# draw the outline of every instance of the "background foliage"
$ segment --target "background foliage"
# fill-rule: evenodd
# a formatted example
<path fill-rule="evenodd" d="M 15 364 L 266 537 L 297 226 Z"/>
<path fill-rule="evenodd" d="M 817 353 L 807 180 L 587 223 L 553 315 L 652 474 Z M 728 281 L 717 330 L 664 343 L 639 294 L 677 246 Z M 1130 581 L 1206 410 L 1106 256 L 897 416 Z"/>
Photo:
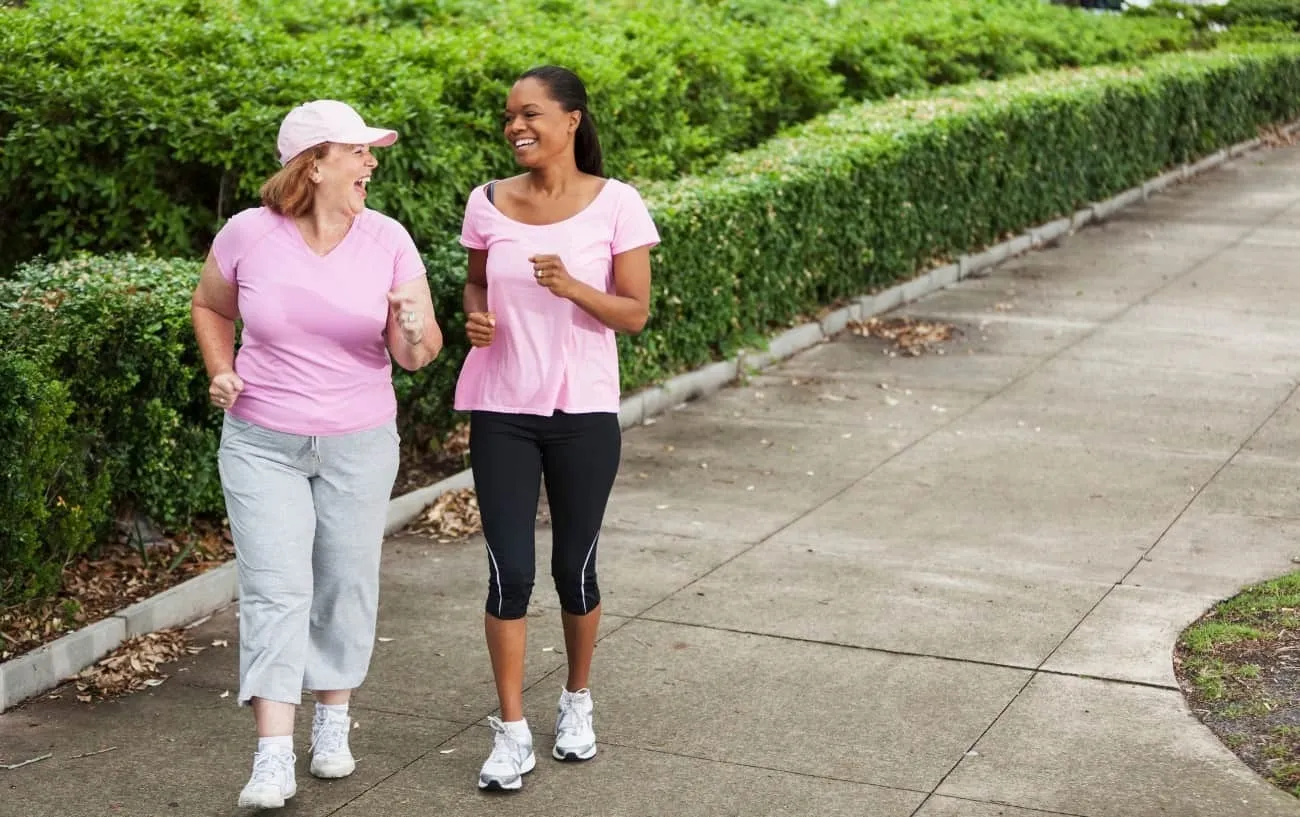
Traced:
<path fill-rule="evenodd" d="M 375 122 L 401 129 L 402 140 L 383 152 L 373 205 L 406 223 L 423 247 L 457 229 L 465 195 L 476 183 L 512 172 L 512 158 L 501 146 L 498 115 L 510 83 L 522 70 L 545 61 L 571 66 L 588 82 L 613 176 L 646 181 L 706 170 L 720 159 L 849 100 L 877 99 L 943 84 L 1001 78 L 1035 70 L 1123 62 L 1208 43 L 1210 36 L 1177 17 L 1134 19 L 1083 14 L 1034 0 L 817 0 L 542 0 L 95 0 L 91 3 L 45 0 L 21 9 L 0 9 L 0 64 L 23 67 L 0 72 L 0 274 L 35 255 L 64 258 L 80 249 L 199 256 L 225 217 L 255 203 L 257 187 L 275 168 L 273 138 L 283 113 L 299 102 L 324 96 L 348 100 Z"/>

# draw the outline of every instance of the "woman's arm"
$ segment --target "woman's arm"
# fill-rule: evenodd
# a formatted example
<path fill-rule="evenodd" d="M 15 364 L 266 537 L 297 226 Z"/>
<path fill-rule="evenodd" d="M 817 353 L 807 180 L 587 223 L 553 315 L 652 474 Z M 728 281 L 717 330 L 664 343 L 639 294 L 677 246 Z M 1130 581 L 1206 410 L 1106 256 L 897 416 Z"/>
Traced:
<path fill-rule="evenodd" d="M 427 278 L 420 276 L 397 286 L 388 295 L 390 306 L 386 330 L 388 350 L 394 361 L 408 371 L 418 370 L 436 358 L 443 345 L 442 332 L 436 320 Z M 409 321 L 405 316 L 413 312 L 416 317 Z"/>
<path fill-rule="evenodd" d="M 467 281 L 464 288 L 463 299 L 464 312 L 466 317 L 466 334 L 472 346 L 479 347 L 489 346 L 494 339 L 495 317 L 488 311 L 486 263 L 488 254 L 486 250 L 470 249 L 469 256 Z"/>
<path fill-rule="evenodd" d="M 469 249 L 467 281 L 464 288 L 463 301 L 464 311 L 466 315 L 478 312 L 486 312 L 488 308 L 487 291 L 488 283 L 486 274 L 487 250 Z"/>
<path fill-rule="evenodd" d="M 532 258 L 538 282 L 559 296 L 568 298 L 603 324 L 616 331 L 637 335 L 648 321 L 651 279 L 650 264 L 650 246 L 646 245 L 613 256 L 614 294 L 604 292 L 572 278 L 557 255 L 539 255 Z"/>
<path fill-rule="evenodd" d="M 210 252 L 203 266 L 198 284 L 192 298 L 191 315 L 196 338 L 208 376 L 213 378 L 221 374 L 233 372 L 235 328 L 235 322 L 238 317 L 238 287 L 222 276 L 214 256 Z"/>

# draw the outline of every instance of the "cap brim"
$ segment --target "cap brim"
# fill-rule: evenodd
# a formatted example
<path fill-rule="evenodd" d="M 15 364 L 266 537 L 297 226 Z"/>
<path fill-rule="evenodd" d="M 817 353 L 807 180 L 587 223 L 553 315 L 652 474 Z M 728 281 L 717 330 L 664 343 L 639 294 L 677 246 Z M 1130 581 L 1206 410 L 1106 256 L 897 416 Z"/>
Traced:
<path fill-rule="evenodd" d="M 351 144 L 360 144 L 385 147 L 394 144 L 398 138 L 398 133 L 392 130 L 368 127 L 356 134 L 356 138 L 339 139 L 339 141 Z"/>

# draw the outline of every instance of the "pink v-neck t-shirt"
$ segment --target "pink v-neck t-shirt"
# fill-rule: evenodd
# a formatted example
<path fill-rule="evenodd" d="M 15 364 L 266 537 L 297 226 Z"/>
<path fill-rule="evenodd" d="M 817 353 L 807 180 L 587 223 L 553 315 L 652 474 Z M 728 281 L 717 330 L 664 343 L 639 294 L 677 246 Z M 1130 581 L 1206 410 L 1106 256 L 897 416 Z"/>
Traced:
<path fill-rule="evenodd" d="M 214 239 L 212 251 L 223 277 L 236 285 L 243 330 L 234 368 L 246 386 L 229 411 L 236 418 L 276 431 L 311 436 L 333 436 L 380 427 L 396 416 L 396 402 L 385 336 L 388 312 L 387 293 L 397 286 L 426 274 L 424 264 L 407 230 L 395 220 L 373 210 L 362 210 L 341 242 L 325 256 L 317 255 L 307 244 L 293 220 L 263 207 L 245 210 L 230 218 Z"/>
<path fill-rule="evenodd" d="M 633 249 L 659 244 L 659 234 L 639 193 L 631 185 L 610 178 L 587 208 L 567 219 L 550 225 L 529 225 L 506 217 L 486 197 L 486 184 L 473 190 L 467 202 L 460 243 L 469 248 L 488 251 L 486 268 L 488 308 L 495 316 L 495 335 L 491 345 L 470 349 L 456 387 L 454 409 L 551 416 L 556 410 L 568 413 L 618 412 L 620 393 L 616 333 L 569 300 L 556 296 L 535 280 L 529 257 L 536 254 L 558 254 L 571 276 L 599 290 L 613 294 L 613 257 Z"/>

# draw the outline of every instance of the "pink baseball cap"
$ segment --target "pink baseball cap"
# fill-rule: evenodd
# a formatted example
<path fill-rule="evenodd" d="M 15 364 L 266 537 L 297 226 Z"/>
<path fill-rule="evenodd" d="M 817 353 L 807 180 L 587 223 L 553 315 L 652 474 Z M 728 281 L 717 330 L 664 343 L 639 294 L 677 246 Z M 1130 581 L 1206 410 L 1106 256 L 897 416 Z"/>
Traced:
<path fill-rule="evenodd" d="M 390 146 L 398 139 L 397 131 L 369 127 L 352 107 L 343 102 L 332 100 L 317 100 L 297 106 L 286 115 L 280 126 L 277 142 L 280 162 L 282 166 L 307 149 L 328 142 L 356 145 Z"/>

